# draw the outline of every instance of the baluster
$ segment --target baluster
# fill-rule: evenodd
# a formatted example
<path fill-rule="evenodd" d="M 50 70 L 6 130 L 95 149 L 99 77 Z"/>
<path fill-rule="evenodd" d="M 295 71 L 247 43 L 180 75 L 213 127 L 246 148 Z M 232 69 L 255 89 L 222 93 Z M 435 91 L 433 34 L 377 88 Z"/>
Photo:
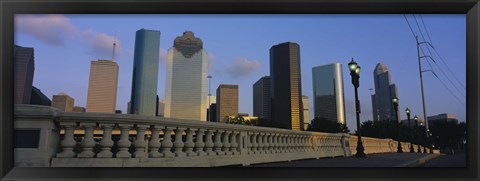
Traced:
<path fill-rule="evenodd" d="M 254 133 L 256 132 L 252 133 L 251 141 L 252 143 L 252 154 L 258 153 L 257 152 L 257 148 L 258 146 L 257 141 L 257 137 L 258 133 Z"/>
<path fill-rule="evenodd" d="M 263 141 L 263 136 L 264 138 L 265 133 L 259 133 L 259 136 L 257 138 L 257 142 L 258 146 L 257 149 L 260 154 L 264 153 L 264 147 L 265 145 Z"/>
<path fill-rule="evenodd" d="M 197 153 L 193 152 L 193 148 L 195 144 L 193 141 L 193 138 L 194 130 L 193 130 L 190 128 L 189 127 L 186 131 L 186 140 L 184 144 L 185 150 L 186 155 L 189 156 L 196 156 L 196 154 Z"/>
<path fill-rule="evenodd" d="M 298 144 L 298 140 L 297 142 L 298 135 L 292 135 L 292 150 L 293 152 L 297 152 Z"/>
<path fill-rule="evenodd" d="M 272 153 L 278 153 L 278 135 L 277 133 L 273 133 L 272 136 L 272 146 L 273 144 L 272 149 Z"/>
<path fill-rule="evenodd" d="M 80 126 L 84 127 L 85 133 L 83 140 L 81 141 L 82 151 L 82 152 L 77 155 L 77 157 L 82 158 L 91 158 L 95 156 L 95 153 L 93 152 L 93 148 L 96 144 L 96 142 L 93 138 L 93 132 L 94 128 L 96 125 L 96 123 L 80 123 Z"/>
<path fill-rule="evenodd" d="M 239 144 L 237 144 L 237 136 L 239 132 L 237 131 L 232 131 L 232 133 L 230 139 L 230 150 L 233 155 L 237 155 L 239 154 L 238 147 Z"/>
<path fill-rule="evenodd" d="M 263 142 L 262 140 L 264 147 L 263 145 L 264 149 L 263 147 L 264 153 L 266 153 L 267 154 L 271 152 L 270 147 L 271 149 L 271 143 L 268 142 L 271 142 L 271 137 L 269 141 L 270 133 L 265 133 L 263 137 Z"/>
<path fill-rule="evenodd" d="M 128 150 L 131 145 L 131 141 L 129 139 L 129 131 L 132 126 L 131 124 L 119 124 L 119 125 L 121 132 L 120 139 L 117 143 L 118 149 L 120 150 L 116 153 L 116 157 L 119 158 L 130 158 L 131 156 L 131 155 Z"/>
<path fill-rule="evenodd" d="M 275 153 L 274 148 L 275 150 L 275 146 L 273 140 L 274 142 L 274 133 L 268 133 L 268 150 L 267 148 L 268 152 L 266 153 Z"/>
<path fill-rule="evenodd" d="M 216 154 L 217 155 L 222 155 L 224 154 L 221 149 L 222 149 L 222 145 L 221 138 L 222 132 L 221 130 L 217 130 L 215 133 L 214 140 L 215 138 L 214 143 L 214 151 Z"/>
<path fill-rule="evenodd" d="M 101 141 L 99 143 L 101 150 L 97 155 L 98 158 L 112 158 L 113 154 L 111 151 L 112 146 L 113 148 L 114 143 L 112 139 L 112 131 L 114 124 L 100 124 L 103 130 L 103 137 Z"/>
<path fill-rule="evenodd" d="M 133 154 L 135 158 L 143 158 L 147 156 L 147 154 L 145 151 L 146 144 L 145 137 L 145 130 L 150 126 L 146 125 L 136 125 L 135 128 L 137 133 L 135 141 L 134 140 L 133 144 L 135 148 L 135 152 Z"/>
<path fill-rule="evenodd" d="M 206 150 L 207 155 L 211 156 L 217 154 L 213 151 L 212 150 L 214 146 L 214 144 L 212 140 L 213 130 L 209 130 L 211 129 L 207 130 L 206 139 L 205 148 L 205 152 Z"/>
<path fill-rule="evenodd" d="M 198 129 L 196 133 L 195 151 L 196 152 L 198 156 L 202 156 L 206 155 L 206 151 L 205 153 L 203 150 L 205 146 L 205 143 L 203 141 L 204 129 Z"/>
<path fill-rule="evenodd" d="M 163 155 L 159 153 L 159 149 L 161 146 L 159 135 L 160 133 L 160 129 L 156 126 L 152 125 L 150 128 L 151 132 L 151 135 L 149 143 L 149 149 L 148 147 L 149 153 L 148 151 L 148 156 L 152 158 L 157 158 L 162 156 Z"/>
<path fill-rule="evenodd" d="M 281 151 L 282 153 L 286 153 L 287 151 L 287 139 L 285 134 L 282 134 L 281 139 L 282 144 L 282 148 L 281 148 L 282 150 Z"/>
<path fill-rule="evenodd" d="M 162 155 L 163 153 L 164 157 L 173 157 L 176 155 L 172 153 L 171 150 L 173 146 L 173 144 L 171 140 L 171 135 L 172 129 L 170 127 L 166 126 L 165 127 L 163 130 L 164 133 L 162 142 L 161 143 Z"/>
<path fill-rule="evenodd" d="M 57 154 L 56 156 L 60 158 L 71 158 L 75 157 L 76 154 L 75 153 L 73 150 L 76 145 L 76 141 L 74 139 L 74 130 L 76 126 L 76 123 L 74 122 L 61 122 L 60 125 L 61 126 L 65 129 L 65 132 L 63 140 L 62 140 L 60 145 L 62 148 L 62 152 Z"/>
<path fill-rule="evenodd" d="M 176 157 L 184 157 L 186 155 L 183 151 L 184 144 L 182 139 L 183 133 L 185 129 L 185 128 L 176 127 L 178 128 L 176 129 L 175 130 L 175 135 L 174 148 L 174 152 Z"/>
<path fill-rule="evenodd" d="M 223 147 L 222 145 L 222 151 L 223 151 L 225 155 L 231 155 L 230 148 L 231 144 L 230 146 L 229 140 L 229 136 L 231 132 L 232 131 L 225 131 L 223 134 L 222 143 Z"/>

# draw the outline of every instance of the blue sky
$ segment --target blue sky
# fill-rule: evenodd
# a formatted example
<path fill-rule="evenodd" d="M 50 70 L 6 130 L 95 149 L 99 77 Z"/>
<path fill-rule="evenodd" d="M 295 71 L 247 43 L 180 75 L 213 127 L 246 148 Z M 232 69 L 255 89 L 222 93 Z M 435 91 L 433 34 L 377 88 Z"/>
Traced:
<path fill-rule="evenodd" d="M 288 41 L 300 44 L 302 81 L 302 92 L 309 97 L 310 109 L 313 110 L 311 67 L 336 62 L 342 63 L 345 92 L 347 125 L 351 130 L 355 130 L 355 113 L 353 89 L 347 65 L 353 56 L 362 68 L 359 91 L 359 95 L 362 107 L 361 121 L 372 119 L 372 108 L 369 88 L 373 88 L 373 71 L 377 62 L 384 62 L 390 70 L 392 82 L 397 84 L 399 93 L 401 117 L 405 119 L 404 109 L 409 106 L 413 115 L 423 116 L 415 40 L 403 15 L 15 15 L 15 42 L 18 46 L 35 47 L 35 68 L 34 85 L 50 98 L 55 94 L 64 92 L 75 98 L 75 105 L 86 106 L 90 61 L 101 59 L 111 59 L 113 40 L 116 34 L 117 41 L 116 60 L 120 67 L 118 85 L 117 108 L 125 112 L 130 98 L 132 75 L 135 31 L 142 28 L 160 30 L 160 57 L 158 88 L 158 94 L 162 100 L 165 96 L 165 83 L 166 69 L 165 65 L 166 51 L 173 46 L 173 39 L 189 29 L 202 40 L 210 59 L 209 74 L 213 76 L 211 90 L 213 96 L 218 85 L 222 83 L 239 85 L 239 112 L 252 113 L 252 85 L 261 77 L 269 74 L 269 50 L 271 46 Z M 466 120 L 466 80 L 466 30 L 465 15 L 422 15 L 430 39 L 435 49 L 442 56 L 442 60 L 431 50 L 436 63 L 429 61 L 437 75 L 457 98 L 452 95 L 432 73 L 423 73 L 428 115 L 447 113 L 456 114 L 460 121 Z M 422 39 L 413 15 L 406 15 L 416 34 Z M 426 40 L 429 40 L 419 15 L 415 15 Z M 430 68 L 425 58 L 421 63 L 425 70 Z M 429 52 L 424 45 L 425 54 Z"/>

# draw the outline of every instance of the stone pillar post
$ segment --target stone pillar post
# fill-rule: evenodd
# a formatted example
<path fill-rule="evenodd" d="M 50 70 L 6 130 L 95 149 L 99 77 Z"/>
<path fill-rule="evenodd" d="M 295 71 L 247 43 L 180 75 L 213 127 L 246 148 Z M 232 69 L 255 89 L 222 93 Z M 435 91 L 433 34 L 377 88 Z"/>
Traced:
<path fill-rule="evenodd" d="M 193 138 L 194 130 L 193 130 L 190 128 L 188 128 L 187 132 L 186 130 L 186 134 L 185 151 L 187 156 L 196 156 L 196 154 L 197 153 L 193 152 L 193 148 L 195 145 L 194 141 L 193 143 Z"/>
<path fill-rule="evenodd" d="M 231 144 L 230 146 L 229 140 L 229 136 L 231 132 L 232 131 L 226 131 L 223 133 L 222 146 L 223 144 L 222 149 L 222 150 L 225 154 L 226 155 L 231 155 L 230 148 Z"/>
<path fill-rule="evenodd" d="M 119 124 L 119 125 L 121 132 L 120 139 L 117 143 L 117 145 L 119 150 L 116 154 L 116 157 L 119 158 L 130 158 L 131 156 L 130 152 L 128 151 L 130 146 L 131 146 L 131 142 L 129 139 L 129 131 L 132 126 L 133 125 L 127 124 Z"/>
<path fill-rule="evenodd" d="M 231 135 L 230 136 L 230 152 L 234 155 L 238 155 L 239 153 L 239 144 L 237 144 L 237 139 L 238 131 L 232 131 Z"/>
<path fill-rule="evenodd" d="M 171 135 L 172 129 L 170 127 L 166 126 L 165 127 L 163 130 L 164 133 L 162 142 L 161 143 L 161 147 L 162 153 L 164 156 L 165 157 L 173 157 L 176 155 L 171 152 L 171 151 L 173 144 L 171 140 Z"/>
<path fill-rule="evenodd" d="M 211 129 L 207 130 L 205 147 L 206 154 L 210 156 L 215 155 L 215 152 L 212 151 L 212 149 L 214 146 L 214 144 L 212 140 L 213 130 L 209 130 Z"/>
<path fill-rule="evenodd" d="M 80 123 L 80 126 L 84 127 L 85 133 L 84 137 L 81 143 L 82 148 L 82 152 L 78 154 L 78 157 L 81 158 L 91 158 L 95 156 L 95 153 L 93 152 L 93 148 L 96 144 L 96 142 L 93 138 L 93 131 L 96 125 L 96 123 Z"/>
<path fill-rule="evenodd" d="M 183 151 L 184 144 L 182 140 L 182 136 L 185 129 L 185 128 L 176 127 L 178 128 L 175 130 L 175 134 L 174 149 L 175 156 L 180 157 L 184 157 L 186 155 Z"/>
<path fill-rule="evenodd" d="M 222 155 L 225 153 L 220 149 L 222 149 L 222 145 L 221 138 L 222 132 L 221 130 L 217 130 L 215 133 L 214 150 L 214 151 L 216 154 L 217 155 Z"/>
<path fill-rule="evenodd" d="M 271 143 L 272 139 L 271 141 L 271 134 L 269 133 L 265 133 L 264 137 L 263 138 L 264 148 L 264 152 L 267 153 L 271 153 L 272 144 Z"/>
<path fill-rule="evenodd" d="M 147 157 L 147 154 L 145 150 L 146 145 L 145 136 L 145 130 L 150 126 L 146 125 L 136 125 L 135 127 L 137 132 L 136 139 L 133 143 L 134 147 L 135 147 L 135 151 L 133 154 L 135 158 L 142 158 Z"/>
<path fill-rule="evenodd" d="M 196 133 L 195 151 L 196 152 L 198 156 L 205 156 L 206 154 L 203 150 L 205 146 L 205 143 L 203 141 L 203 137 L 205 130 L 203 129 L 198 129 Z"/>
<path fill-rule="evenodd" d="M 162 156 L 163 155 L 159 153 L 159 149 L 161 146 L 160 140 L 159 136 L 160 130 L 158 126 L 153 125 L 150 127 L 151 133 L 151 138 L 150 136 L 149 146 L 148 151 L 149 149 L 148 156 L 152 158 L 157 158 Z"/>
<path fill-rule="evenodd" d="M 57 154 L 56 156 L 60 158 L 72 158 L 76 156 L 75 152 L 73 152 L 74 147 L 76 146 L 76 142 L 74 139 L 74 130 L 76 126 L 76 123 L 74 122 L 61 122 L 60 125 L 61 126 L 65 129 L 65 132 L 63 140 L 61 142 L 62 152 Z"/>
<path fill-rule="evenodd" d="M 261 132 L 257 138 L 258 149 L 257 147 L 257 149 L 260 154 L 264 153 L 264 147 L 263 138 L 265 134 L 266 133 Z"/>
<path fill-rule="evenodd" d="M 112 130 L 114 126 L 114 124 L 100 124 L 100 125 L 103 129 L 103 137 L 99 144 L 101 148 L 101 150 L 97 155 L 98 158 L 112 158 L 113 154 L 111 151 L 112 146 L 113 148 L 114 143 L 112 139 Z"/>

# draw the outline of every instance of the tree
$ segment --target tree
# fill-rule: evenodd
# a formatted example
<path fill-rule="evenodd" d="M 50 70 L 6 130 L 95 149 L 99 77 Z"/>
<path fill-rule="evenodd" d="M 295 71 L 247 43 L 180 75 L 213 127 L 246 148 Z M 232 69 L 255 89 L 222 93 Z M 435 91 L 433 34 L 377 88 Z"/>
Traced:
<path fill-rule="evenodd" d="M 348 127 L 344 124 L 340 123 L 323 118 L 319 117 L 315 117 L 311 122 L 313 124 L 310 124 L 307 130 L 308 131 L 326 132 L 329 133 L 348 133 L 349 131 Z"/>
<path fill-rule="evenodd" d="M 256 126 L 258 121 L 257 119 L 247 120 L 241 115 L 238 115 L 233 117 L 227 116 L 225 117 L 226 123 L 231 124 L 236 124 L 247 125 Z"/>

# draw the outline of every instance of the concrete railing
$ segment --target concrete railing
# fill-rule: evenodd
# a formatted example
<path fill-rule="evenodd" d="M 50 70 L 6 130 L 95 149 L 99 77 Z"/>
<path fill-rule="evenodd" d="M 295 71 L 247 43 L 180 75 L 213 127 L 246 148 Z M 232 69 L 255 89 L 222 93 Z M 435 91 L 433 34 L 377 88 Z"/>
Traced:
<path fill-rule="evenodd" d="M 383 139 L 367 137 L 362 137 L 362 143 L 364 147 L 364 151 L 366 154 L 381 153 L 393 152 L 397 152 L 398 144 L 399 143 L 395 140 L 391 139 Z M 351 135 L 349 139 L 350 153 L 351 151 L 352 155 L 356 154 L 356 150 L 357 142 L 358 141 L 357 136 L 355 136 Z M 401 142 L 402 151 L 405 152 L 410 152 L 410 143 L 408 142 Z M 423 146 L 419 145 L 413 144 L 414 152 L 418 152 L 418 147 L 422 148 L 421 149 L 421 152 L 423 152 L 424 148 Z M 429 148 L 426 149 L 429 150 Z"/>
<path fill-rule="evenodd" d="M 248 165 L 252 164 L 329 157 L 347 157 L 355 153 L 356 137 L 340 133 L 336 134 L 272 128 L 186 120 L 134 115 L 97 113 L 77 113 L 63 112 L 50 107 L 29 105 L 15 105 L 15 127 L 17 134 L 17 142 L 31 143 L 37 140 L 39 144 L 24 144 L 24 146 L 15 148 L 15 166 L 71 167 L 204 167 L 234 165 Z M 367 153 L 393 152 L 396 147 L 392 147 L 393 140 L 385 139 L 363 138 Z M 33 130 L 38 130 L 36 136 L 31 136 Z"/>

